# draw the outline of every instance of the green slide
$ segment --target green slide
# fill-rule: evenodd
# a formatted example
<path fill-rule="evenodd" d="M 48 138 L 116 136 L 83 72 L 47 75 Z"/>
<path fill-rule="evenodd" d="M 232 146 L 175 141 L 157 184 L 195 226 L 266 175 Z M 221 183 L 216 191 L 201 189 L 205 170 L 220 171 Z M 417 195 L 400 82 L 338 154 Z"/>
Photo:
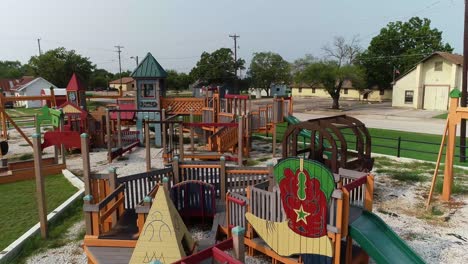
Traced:
<path fill-rule="evenodd" d="M 363 211 L 362 215 L 350 224 L 349 232 L 351 236 L 372 259 L 376 261 L 376 263 L 425 263 L 423 259 L 419 256 L 380 218 L 371 212 Z"/>
<path fill-rule="evenodd" d="M 284 117 L 285 121 L 292 125 L 297 124 L 301 122 L 297 117 L 291 115 Z M 311 131 L 303 129 L 299 132 L 299 136 L 303 137 L 307 139 L 311 139 L 312 135 Z M 325 148 L 330 148 L 330 143 L 329 145 L 327 141 L 325 141 L 324 140 L 323 145 Z M 324 153 L 330 160 L 331 158 L 331 154 L 329 151 L 325 151 Z M 318 140 L 318 136 L 316 136 L 315 139 L 315 143 L 318 144 L 319 138 Z"/>

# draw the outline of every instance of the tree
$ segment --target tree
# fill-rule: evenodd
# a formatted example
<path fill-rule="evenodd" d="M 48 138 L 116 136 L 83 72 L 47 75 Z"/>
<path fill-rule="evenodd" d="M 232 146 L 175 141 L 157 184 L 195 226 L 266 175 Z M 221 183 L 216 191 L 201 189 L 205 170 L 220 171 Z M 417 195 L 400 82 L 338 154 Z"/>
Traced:
<path fill-rule="evenodd" d="M 347 64 L 353 64 L 356 57 L 360 54 L 362 49 L 360 48 L 358 37 L 354 36 L 348 44 L 343 36 L 335 36 L 334 40 L 332 45 L 327 45 L 322 48 L 325 53 L 326 58 L 337 61 L 339 66 Z"/>
<path fill-rule="evenodd" d="M 245 60 L 239 59 L 236 62 L 233 58 L 233 53 L 231 49 L 225 48 L 221 48 L 211 53 L 203 52 L 200 59 L 190 73 L 191 80 L 197 80 L 206 85 L 214 85 L 231 84 L 237 79 L 236 72 L 237 69 L 244 69 Z"/>
<path fill-rule="evenodd" d="M 339 109 L 340 92 L 345 81 L 351 81 L 354 88 L 355 87 L 362 87 L 365 79 L 364 70 L 358 66 L 352 65 L 345 65 L 340 67 L 339 63 L 336 61 L 321 61 L 312 63 L 306 66 L 304 70 L 296 74 L 294 79 L 296 83 L 304 84 L 309 87 L 318 88 L 324 88 L 329 93 L 333 100 L 332 107 L 334 109 Z"/>
<path fill-rule="evenodd" d="M 442 32 L 435 28 L 431 28 L 431 21 L 426 18 L 413 17 L 406 22 L 399 21 L 390 23 L 385 27 L 380 30 L 380 34 L 372 39 L 368 48 L 357 59 L 358 63 L 364 67 L 368 78 L 367 84 L 369 88 L 376 85 L 381 89 L 391 87 L 391 84 L 395 70 L 403 73 L 409 70 L 416 64 L 425 57 L 436 51 L 441 51 L 452 52 L 453 48 L 449 44 L 442 41 Z"/>
<path fill-rule="evenodd" d="M 114 74 L 113 79 L 115 79 L 113 80 L 122 78 L 126 77 L 130 77 L 130 76 L 132 72 L 129 70 L 125 71 L 124 70 L 121 74 L 119 73 Z"/>
<path fill-rule="evenodd" d="M 310 54 L 307 54 L 302 58 L 297 59 L 292 63 L 291 68 L 291 72 L 293 76 L 302 71 L 309 65 L 315 62 L 318 62 L 319 60 L 318 58 Z"/>
<path fill-rule="evenodd" d="M 19 78 L 30 73 L 29 69 L 27 65 L 23 65 L 18 61 L 0 61 L 0 78 L 13 78 L 11 79 Z"/>
<path fill-rule="evenodd" d="M 114 80 L 114 74 L 111 73 L 104 69 L 95 69 L 92 73 L 90 77 L 89 83 L 89 87 L 92 89 L 97 88 L 107 88 L 110 81 Z"/>
<path fill-rule="evenodd" d="M 67 84 L 73 73 L 75 73 L 86 83 L 87 83 L 95 67 L 87 57 L 84 57 L 78 54 L 73 50 L 69 51 L 62 47 L 47 51 L 42 55 L 30 57 L 29 64 L 36 76 L 42 77 L 59 87 L 66 87 Z"/>
<path fill-rule="evenodd" d="M 188 74 L 184 73 L 180 73 L 175 70 L 168 70 L 167 73 L 168 74 L 167 79 L 166 85 L 168 90 L 173 90 L 177 93 L 182 90 L 185 90 L 189 88 L 189 86 L 192 82 L 192 80 Z"/>
<path fill-rule="evenodd" d="M 252 83 L 256 88 L 260 88 L 266 91 L 269 96 L 270 87 L 274 84 L 280 84 L 289 83 L 291 79 L 290 66 L 288 62 L 286 61 L 278 54 L 270 52 L 261 52 L 259 53 L 254 53 L 249 69 L 248 73 L 251 77 Z"/>

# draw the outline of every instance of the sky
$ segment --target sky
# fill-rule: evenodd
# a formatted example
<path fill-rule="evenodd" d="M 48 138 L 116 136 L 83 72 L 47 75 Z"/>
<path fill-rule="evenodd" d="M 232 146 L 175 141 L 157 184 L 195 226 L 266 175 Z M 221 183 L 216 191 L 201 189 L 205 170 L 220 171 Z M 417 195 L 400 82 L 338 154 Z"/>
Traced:
<path fill-rule="evenodd" d="M 118 57 L 115 46 L 122 45 L 122 70 L 133 70 L 137 64 L 130 57 L 139 56 L 140 60 L 150 51 L 165 69 L 173 69 L 183 72 L 189 72 L 199 59 L 202 52 L 211 52 L 221 47 L 234 48 L 233 40 L 229 35 L 238 34 L 238 57 L 245 59 L 248 65 L 254 52 L 270 51 L 278 53 L 289 62 L 308 54 L 318 57 L 323 56 L 322 46 L 332 42 L 335 36 L 342 36 L 350 40 L 355 35 L 359 36 L 361 46 L 365 49 L 372 38 L 389 22 L 408 19 L 413 16 L 426 17 L 432 20 L 432 26 L 443 31 L 443 40 L 453 46 L 456 53 L 462 53 L 463 37 L 463 20 L 464 0 L 395 0 L 391 1 L 373 0 L 232 0 L 82 0 L 0 0 L 0 60 L 18 60 L 25 64 L 31 56 L 38 54 L 38 37 L 43 52 L 58 47 L 73 49 L 87 57 L 100 68 L 113 72 L 119 72 Z"/>

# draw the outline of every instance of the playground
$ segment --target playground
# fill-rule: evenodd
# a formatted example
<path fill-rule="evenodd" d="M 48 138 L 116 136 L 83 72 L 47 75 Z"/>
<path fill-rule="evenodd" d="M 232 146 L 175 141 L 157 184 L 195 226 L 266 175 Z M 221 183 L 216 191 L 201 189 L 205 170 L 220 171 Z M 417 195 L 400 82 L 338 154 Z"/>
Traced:
<path fill-rule="evenodd" d="M 83 256 L 74 261 L 86 263 L 197 263 L 214 260 L 225 263 L 364 263 L 370 260 L 379 263 L 463 263 L 468 236 L 465 226 L 468 215 L 466 204 L 467 170 L 453 166 L 456 123 L 466 113 L 458 107 L 458 94 L 451 95 L 451 110 L 437 160 L 432 163 L 375 154 L 372 150 L 377 146 L 364 122 L 350 115 L 340 114 L 302 121 L 294 116 L 294 100 L 290 97 L 274 97 L 257 104 L 246 95 L 231 94 L 219 87 L 203 87 L 190 98 L 166 97 L 164 84 L 166 72 L 149 52 L 132 74 L 138 88 L 134 98 L 124 98 L 122 92 L 112 95 L 90 94 L 74 74 L 67 87 L 67 102 L 57 107 L 43 108 L 34 118 L 34 128 L 22 128 L 16 125 L 7 112 L 2 111 L 2 133 L 6 147 L 2 147 L 3 162 L 1 180 L 6 184 L 36 179 L 41 235 L 47 240 L 47 221 L 43 223 L 44 197 L 44 179 L 64 168 L 79 176 L 84 183 L 83 216 L 75 232 L 82 235 L 82 249 L 73 248 L 71 252 L 40 253 L 28 260 L 34 263 L 59 261 L 52 259 L 58 255 L 63 259 L 73 258 L 70 254 Z M 104 99 L 110 103 L 88 110 L 87 100 Z M 10 158 L 32 153 L 34 160 L 24 161 L 19 165 Z M 445 166 L 440 165 L 445 147 Z M 18 100 L 0 96 L 0 100 Z M 14 128 L 9 129 L 5 121 L 9 121 Z"/>

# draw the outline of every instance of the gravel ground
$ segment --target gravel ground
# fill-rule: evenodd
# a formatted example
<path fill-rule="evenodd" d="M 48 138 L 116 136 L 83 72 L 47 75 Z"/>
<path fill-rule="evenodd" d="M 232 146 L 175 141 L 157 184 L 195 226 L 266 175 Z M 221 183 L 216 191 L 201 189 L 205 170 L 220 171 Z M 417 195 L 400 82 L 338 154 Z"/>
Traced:
<path fill-rule="evenodd" d="M 436 217 L 426 215 L 424 203 L 429 189 L 428 184 L 402 184 L 385 175 L 376 175 L 374 212 L 379 216 L 419 254 L 429 263 L 465 263 L 468 245 L 468 197 L 459 195 L 454 197 L 456 202 L 444 205 L 436 200 L 432 203 L 443 211 L 443 215 Z M 118 175 L 123 176 L 145 171 L 145 152 L 143 148 L 137 148 L 133 153 L 126 155 L 127 159 L 115 161 L 110 165 L 106 164 L 106 150 L 98 150 L 91 153 L 91 166 L 95 172 L 106 172 L 109 167 L 116 167 Z M 29 259 L 27 263 L 86 263 L 86 259 L 81 247 L 82 241 L 73 241 L 63 247 L 48 250 Z M 262 160 L 258 165 L 264 165 L 269 161 L 276 161 L 271 156 L 271 144 L 255 144 L 251 157 Z M 15 134 L 11 133 L 9 157 L 31 152 L 31 148 L 25 144 L 24 140 Z M 81 155 L 77 154 L 67 158 L 67 167 L 74 172 L 80 175 L 82 168 Z M 163 167 L 161 156 L 161 150 L 152 148 L 152 167 L 157 168 Z M 190 229 L 196 239 L 201 239 L 206 236 L 205 232 L 195 229 Z M 265 260 L 249 257 L 245 263 L 266 263 Z M 73 226 L 68 233 L 70 238 L 79 232 L 80 228 Z M 52 148 L 45 150 L 45 155 L 52 155 Z M 394 159 L 398 162 L 405 162 L 410 159 Z M 34 130 L 25 130 L 30 136 Z"/>

